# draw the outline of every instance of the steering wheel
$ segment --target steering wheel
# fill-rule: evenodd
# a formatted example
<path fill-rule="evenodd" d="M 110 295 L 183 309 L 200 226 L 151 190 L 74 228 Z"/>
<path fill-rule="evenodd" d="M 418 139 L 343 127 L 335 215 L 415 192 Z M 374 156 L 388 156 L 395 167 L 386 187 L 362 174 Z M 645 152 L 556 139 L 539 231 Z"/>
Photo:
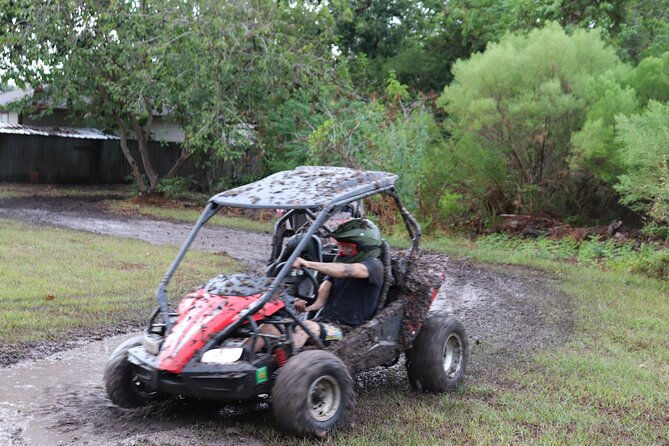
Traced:
<path fill-rule="evenodd" d="M 315 291 L 313 298 L 308 298 L 304 299 L 310 304 L 316 299 L 318 292 L 319 286 L 318 282 L 316 278 L 316 274 L 311 270 L 303 266 L 301 270 L 308 280 L 313 286 Z M 301 294 L 300 290 L 304 281 L 302 281 L 297 285 L 298 290 L 298 294 Z"/>
<path fill-rule="evenodd" d="M 297 297 L 306 301 L 310 304 L 314 302 L 317 296 L 319 285 L 316 275 L 312 270 L 303 266 L 299 269 L 303 272 L 302 276 L 294 275 L 288 275 L 285 277 L 296 279 L 294 282 Z M 309 290 L 305 288 L 306 284 L 313 285 L 314 293 L 314 297 L 310 298 L 303 295 Z M 285 266 L 286 262 L 280 262 L 275 268 L 276 271 L 279 271 Z"/>

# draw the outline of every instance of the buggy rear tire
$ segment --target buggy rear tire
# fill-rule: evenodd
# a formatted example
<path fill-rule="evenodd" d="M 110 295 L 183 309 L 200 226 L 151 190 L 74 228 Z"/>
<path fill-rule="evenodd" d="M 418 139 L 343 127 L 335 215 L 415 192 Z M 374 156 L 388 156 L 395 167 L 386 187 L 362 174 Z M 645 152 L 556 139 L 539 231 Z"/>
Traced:
<path fill-rule="evenodd" d="M 355 399 L 352 379 L 344 363 L 332 353 L 319 350 L 310 350 L 298 354 L 291 358 L 280 370 L 274 386 L 272 396 L 273 412 L 279 428 L 290 433 L 302 436 L 322 437 L 328 432 L 334 429 L 346 412 L 354 405 Z"/>
<path fill-rule="evenodd" d="M 465 329 L 462 323 L 456 317 L 435 315 L 427 318 L 413 343 L 413 347 L 406 352 L 406 364 L 409 380 L 413 388 L 419 391 L 438 393 L 453 390 L 463 381 L 469 357 L 469 344 Z"/>
<path fill-rule="evenodd" d="M 142 344 L 142 336 L 138 336 L 127 340 L 117 347 L 110 356 L 105 367 L 104 377 L 104 381 L 107 393 L 112 402 L 117 405 L 124 408 L 132 408 L 144 406 L 149 401 L 150 393 L 137 382 L 133 373 L 131 364 L 127 359 L 128 350 Z"/>

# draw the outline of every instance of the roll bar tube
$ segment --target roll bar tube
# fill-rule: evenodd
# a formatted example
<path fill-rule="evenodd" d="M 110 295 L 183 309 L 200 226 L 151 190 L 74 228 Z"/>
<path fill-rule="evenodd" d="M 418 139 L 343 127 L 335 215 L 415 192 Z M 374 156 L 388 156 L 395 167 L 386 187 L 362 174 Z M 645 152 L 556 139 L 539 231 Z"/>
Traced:
<path fill-rule="evenodd" d="M 286 261 L 284 266 L 260 299 L 256 300 L 240 312 L 236 320 L 211 339 L 205 347 L 197 354 L 197 360 L 210 348 L 235 330 L 256 313 L 268 302 L 273 298 L 298 256 L 310 239 L 325 222 L 334 214 L 335 210 L 353 201 L 359 200 L 378 193 L 386 193 L 393 197 L 403 218 L 406 227 L 412 239 L 411 253 L 418 253 L 421 232 L 417 222 L 401 203 L 400 199 L 394 187 L 390 186 L 349 197 L 345 200 L 331 202 L 321 211 Z M 172 325 L 169 319 L 169 312 L 166 289 L 173 275 L 202 226 L 220 210 L 221 206 L 213 202 L 209 202 L 199 218 L 156 291 L 156 297 L 165 325 L 167 334 L 171 329 Z M 286 306 L 286 310 L 295 321 L 309 336 L 319 348 L 323 348 L 322 342 L 309 330 L 292 309 Z"/>
<path fill-rule="evenodd" d="M 399 196 L 396 190 L 393 188 L 386 193 L 393 198 L 403 219 L 408 232 L 412 240 L 411 254 L 414 255 L 418 253 L 421 234 L 420 226 L 417 221 L 402 204 Z"/>
<path fill-rule="evenodd" d="M 169 319 L 169 309 L 166 289 L 174 273 L 190 247 L 201 227 L 219 210 L 220 206 L 214 202 L 209 202 L 200 216 L 180 250 L 177 256 L 169 268 L 156 291 L 156 298 L 164 321 L 166 333 L 171 330 L 171 322 Z"/>
<path fill-rule="evenodd" d="M 287 275 L 299 254 L 305 247 L 311 237 L 317 230 L 332 214 L 336 206 L 331 204 L 325 210 L 318 214 L 316 220 L 309 228 L 304 237 L 302 237 L 298 244 L 286 261 L 284 266 L 279 272 L 272 282 L 268 289 L 261 298 L 253 302 L 246 308 L 239 313 L 237 319 L 212 338 L 205 347 L 201 349 L 196 356 L 196 360 L 200 360 L 203 354 L 243 324 L 247 318 L 251 318 L 253 314 L 257 313 L 266 303 L 270 301 L 277 291 L 280 285 Z M 301 321 L 290 307 L 286 306 L 285 308 L 291 317 L 309 336 L 319 348 L 324 348 L 323 344 L 313 332 L 307 328 L 305 324 Z"/>

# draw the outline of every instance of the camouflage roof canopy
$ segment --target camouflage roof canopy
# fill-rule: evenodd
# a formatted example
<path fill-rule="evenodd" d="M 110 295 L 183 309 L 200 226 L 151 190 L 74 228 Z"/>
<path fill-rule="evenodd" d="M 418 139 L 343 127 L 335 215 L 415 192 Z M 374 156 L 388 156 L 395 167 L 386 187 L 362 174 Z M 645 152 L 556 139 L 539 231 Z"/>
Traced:
<path fill-rule="evenodd" d="M 290 171 L 282 171 L 255 182 L 226 191 L 213 196 L 210 200 L 220 205 L 227 206 L 249 208 L 274 208 L 278 209 L 323 208 L 334 202 L 342 202 L 355 197 L 378 190 L 384 190 L 394 186 L 397 175 L 379 171 L 357 170 L 343 167 L 321 166 L 302 166 Z"/>

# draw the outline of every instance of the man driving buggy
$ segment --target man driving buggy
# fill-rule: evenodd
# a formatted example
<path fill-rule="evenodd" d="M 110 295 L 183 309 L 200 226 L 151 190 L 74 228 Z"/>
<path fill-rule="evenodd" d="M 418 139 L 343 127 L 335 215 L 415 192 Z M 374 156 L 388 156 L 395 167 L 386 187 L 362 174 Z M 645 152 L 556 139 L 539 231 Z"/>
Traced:
<path fill-rule="evenodd" d="M 383 283 L 383 265 L 380 259 L 382 238 L 378 226 L 366 219 L 353 219 L 342 224 L 333 232 L 328 235 L 335 239 L 338 245 L 338 256 L 335 262 L 330 263 L 311 261 L 298 257 L 291 267 L 298 269 L 304 267 L 323 273 L 325 277 L 319 288 L 316 300 L 310 306 L 303 299 L 296 299 L 293 304 L 296 310 L 302 312 L 319 311 L 314 319 L 304 321 L 305 325 L 326 344 L 342 338 L 343 333 L 362 324 L 374 316 Z M 299 327 L 295 331 L 293 340 L 295 348 L 300 348 L 308 341 L 309 335 Z M 261 325 L 261 331 L 270 334 L 279 334 L 277 329 L 270 325 Z M 262 343 L 256 348 L 263 348 Z"/>

